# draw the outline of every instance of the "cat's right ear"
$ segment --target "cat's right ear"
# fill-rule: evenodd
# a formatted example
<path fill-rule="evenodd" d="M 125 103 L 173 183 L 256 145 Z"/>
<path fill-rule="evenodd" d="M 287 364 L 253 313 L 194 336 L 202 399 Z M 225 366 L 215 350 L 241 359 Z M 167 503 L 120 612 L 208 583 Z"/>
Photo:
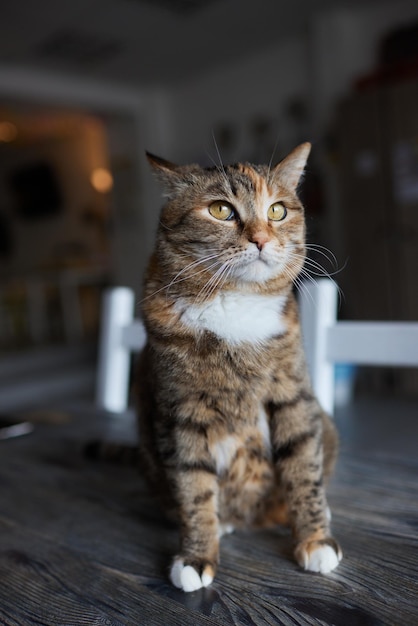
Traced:
<path fill-rule="evenodd" d="M 311 150 L 311 145 L 309 142 L 305 142 L 297 147 L 274 168 L 273 171 L 274 176 L 276 176 L 278 180 L 282 180 L 286 186 L 295 191 L 301 181 L 306 163 Z"/>
<path fill-rule="evenodd" d="M 185 183 L 183 174 L 180 167 L 171 162 L 150 153 L 146 151 L 146 157 L 158 179 L 163 185 L 168 195 L 171 195 L 183 187 Z"/>

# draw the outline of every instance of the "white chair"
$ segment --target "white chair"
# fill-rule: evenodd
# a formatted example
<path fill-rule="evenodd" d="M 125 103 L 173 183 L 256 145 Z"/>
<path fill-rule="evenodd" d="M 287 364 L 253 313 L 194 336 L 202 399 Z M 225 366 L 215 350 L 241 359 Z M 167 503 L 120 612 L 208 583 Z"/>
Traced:
<path fill-rule="evenodd" d="M 334 371 L 336 363 L 397 366 L 418 366 L 418 322 L 381 322 L 337 321 L 337 286 L 330 279 L 320 279 L 315 282 L 304 284 L 299 298 L 301 321 L 307 359 L 314 390 L 323 408 L 333 415 L 335 399 L 335 380 Z M 132 352 L 140 351 L 145 344 L 146 336 L 142 322 L 134 317 L 134 294 L 132 290 L 120 287 L 109 290 L 104 294 L 99 357 L 96 404 L 101 408 L 119 414 L 128 408 L 130 364 Z"/>
<path fill-rule="evenodd" d="M 418 322 L 337 321 L 337 302 L 338 288 L 332 280 L 320 279 L 315 282 L 304 284 L 300 301 L 300 313 L 307 360 L 313 387 L 318 399 L 325 410 L 333 415 L 335 399 L 335 382 L 334 367 L 336 363 L 353 364 L 373 366 L 418 366 Z"/>
<path fill-rule="evenodd" d="M 104 294 L 103 299 L 99 347 L 96 392 L 96 403 L 98 407 L 111 412 L 121 413 L 128 408 L 129 394 L 129 384 L 132 353 L 140 351 L 145 344 L 146 336 L 144 325 L 140 320 L 134 318 L 135 310 L 135 298 L 133 290 L 125 287 L 118 287 L 107 290 Z"/>

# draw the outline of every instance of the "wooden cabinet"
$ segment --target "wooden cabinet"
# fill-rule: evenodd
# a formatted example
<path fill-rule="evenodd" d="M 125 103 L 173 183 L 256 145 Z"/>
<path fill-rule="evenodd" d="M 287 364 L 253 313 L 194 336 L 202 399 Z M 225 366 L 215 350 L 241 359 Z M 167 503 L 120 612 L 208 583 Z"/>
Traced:
<path fill-rule="evenodd" d="M 338 120 L 341 224 L 342 244 L 347 265 L 339 278 L 345 297 L 343 313 L 347 318 L 370 320 L 418 320 L 418 78 L 400 83 L 370 88 L 347 99 L 341 106 Z M 378 372 L 363 372 L 364 387 L 378 391 L 389 390 L 418 396 L 418 369 L 391 370 L 385 369 Z"/>
<path fill-rule="evenodd" d="M 347 317 L 358 319 L 373 319 L 418 320 L 418 79 L 395 85 L 379 87 L 354 95 L 342 104 L 339 115 L 340 177 L 343 246 L 348 263 L 341 277 L 342 286 L 348 295 L 346 305 Z"/>
<path fill-rule="evenodd" d="M 387 108 L 387 124 L 386 128 L 387 146 L 391 162 L 391 175 L 392 205 L 395 216 L 396 229 L 395 234 L 396 251 L 399 255 L 399 315 L 404 319 L 418 320 L 418 80 L 404 83 L 387 90 L 386 96 Z"/>

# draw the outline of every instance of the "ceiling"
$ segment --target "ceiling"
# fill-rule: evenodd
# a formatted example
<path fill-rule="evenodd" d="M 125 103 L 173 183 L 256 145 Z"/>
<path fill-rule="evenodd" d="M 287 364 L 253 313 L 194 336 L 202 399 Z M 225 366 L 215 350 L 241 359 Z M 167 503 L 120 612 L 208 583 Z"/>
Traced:
<path fill-rule="evenodd" d="M 11 0 L 2 3 L 0 26 L 0 64 L 59 72 L 114 82 L 134 87 L 177 83 L 268 47 L 286 38 L 307 30 L 314 16 L 323 10 L 343 6 L 364 5 L 378 0 L 263 0 L 73 0 L 65 2 L 54 0 Z"/>

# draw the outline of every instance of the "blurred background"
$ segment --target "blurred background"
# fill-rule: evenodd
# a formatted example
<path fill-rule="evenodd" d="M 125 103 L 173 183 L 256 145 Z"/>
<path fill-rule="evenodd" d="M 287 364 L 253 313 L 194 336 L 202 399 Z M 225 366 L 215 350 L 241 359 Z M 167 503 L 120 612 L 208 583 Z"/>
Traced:
<path fill-rule="evenodd" d="M 113 284 L 133 287 L 140 297 L 142 276 L 152 245 L 162 198 L 144 159 L 145 149 L 179 163 L 212 164 L 219 161 L 215 140 L 223 161 L 269 162 L 274 152 L 276 162 L 301 141 L 314 143 L 302 195 L 307 206 L 308 241 L 328 248 L 338 261 L 317 257 L 344 290 L 340 318 L 418 320 L 417 272 L 418 268 L 418 3 L 414 0 L 292 0 L 74 0 L 70 2 L 16 0 L 3 4 L 0 32 L 0 402 L 1 411 L 93 394 L 102 289 Z M 418 381 L 416 370 L 376 370 L 357 373 L 357 387 L 417 397 Z"/>

